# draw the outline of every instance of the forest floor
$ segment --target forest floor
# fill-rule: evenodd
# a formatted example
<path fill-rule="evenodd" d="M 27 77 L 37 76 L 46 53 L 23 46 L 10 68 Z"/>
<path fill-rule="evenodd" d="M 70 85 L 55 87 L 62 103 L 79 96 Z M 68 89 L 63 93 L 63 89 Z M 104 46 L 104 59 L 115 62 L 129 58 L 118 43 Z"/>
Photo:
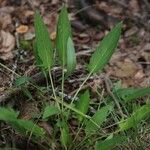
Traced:
<path fill-rule="evenodd" d="M 143 0 L 125 0 L 119 1 L 115 0 L 111 0 L 107 2 L 103 1 L 97 0 L 92 8 L 123 20 L 123 27 L 121 37 L 118 46 L 109 63 L 104 69 L 102 74 L 93 76 L 84 87 L 89 89 L 94 92 L 97 87 L 104 88 L 105 86 L 103 76 L 107 76 L 113 84 L 114 82 L 121 81 L 122 88 L 135 87 L 145 87 L 150 86 L 150 2 Z M 51 39 L 55 42 L 57 20 L 59 12 L 63 2 L 56 0 L 15 0 L 0 0 L 0 63 L 1 63 L 9 68 L 0 67 L 0 96 L 3 96 L 9 89 L 13 88 L 16 77 L 15 72 L 20 75 L 28 76 L 30 77 L 34 75 L 39 71 L 36 66 L 33 54 L 32 43 L 35 37 L 34 30 L 34 13 L 37 8 L 39 10 L 43 18 L 44 22 L 47 26 L 50 34 Z M 66 83 L 66 92 L 71 94 L 72 96 L 80 84 L 80 80 L 79 79 L 83 77 L 85 73 L 82 68 L 89 59 L 95 48 L 102 39 L 115 24 L 114 21 L 103 20 L 99 23 L 89 23 L 86 17 L 82 16 L 82 10 L 79 10 L 71 0 L 67 4 L 67 5 L 72 26 L 73 40 L 75 44 L 75 48 L 77 55 L 78 65 L 76 74 Z M 10 105 L 16 107 L 13 100 L 5 102 L 0 100 L 0 105 Z M 17 100 L 21 109 L 26 110 L 26 105 L 19 100 Z M 0 137 L 0 145 L 4 145 L 3 137 Z M 104 21 L 106 25 L 102 24 Z"/>

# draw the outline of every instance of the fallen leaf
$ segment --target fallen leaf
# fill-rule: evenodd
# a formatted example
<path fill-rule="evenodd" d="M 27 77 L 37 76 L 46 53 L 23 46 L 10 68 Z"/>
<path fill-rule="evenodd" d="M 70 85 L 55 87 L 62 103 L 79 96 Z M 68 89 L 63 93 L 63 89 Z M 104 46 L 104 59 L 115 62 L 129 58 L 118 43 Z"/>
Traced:
<path fill-rule="evenodd" d="M 20 25 L 20 26 L 16 28 L 17 33 L 18 33 L 22 34 L 27 32 L 28 30 L 28 26 L 24 25 Z"/>
<path fill-rule="evenodd" d="M 3 1 L 5 0 L 0 0 L 0 5 Z"/>
<path fill-rule="evenodd" d="M 139 29 L 135 26 L 131 28 L 125 32 L 125 37 L 129 37 L 137 33 Z"/>
<path fill-rule="evenodd" d="M 137 79 L 142 79 L 145 75 L 143 72 L 143 70 L 139 70 L 135 75 L 134 78 Z"/>
<path fill-rule="evenodd" d="M 12 59 L 13 57 L 12 49 L 13 50 L 15 46 L 15 38 L 8 32 L 6 32 L 2 30 L 0 32 L 0 58 L 4 60 Z"/>
<path fill-rule="evenodd" d="M 123 62 L 118 62 L 117 65 L 119 69 L 116 69 L 115 71 L 115 75 L 118 77 L 133 77 L 137 71 L 138 69 L 137 65 L 130 60 L 127 59 Z"/>
<path fill-rule="evenodd" d="M 53 42 L 56 38 L 56 31 L 55 31 L 51 33 L 50 36 L 50 37 Z"/>
<path fill-rule="evenodd" d="M 129 9 L 134 13 L 136 13 L 140 11 L 138 0 L 130 0 L 129 5 Z"/>
<path fill-rule="evenodd" d="M 58 4 L 59 0 L 52 0 L 51 3 L 53 5 L 54 5 Z"/>
<path fill-rule="evenodd" d="M 13 26 L 11 14 L 14 10 L 14 8 L 12 7 L 4 7 L 0 8 L 0 28 L 3 29 L 7 29 L 8 31 L 8 26 L 10 29 L 10 26 Z"/>

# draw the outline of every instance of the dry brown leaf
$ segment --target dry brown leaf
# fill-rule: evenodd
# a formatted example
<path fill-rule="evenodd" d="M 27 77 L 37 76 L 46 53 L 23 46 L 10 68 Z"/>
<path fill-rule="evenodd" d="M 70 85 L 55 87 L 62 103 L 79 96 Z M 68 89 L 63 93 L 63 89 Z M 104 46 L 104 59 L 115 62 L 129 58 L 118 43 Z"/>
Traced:
<path fill-rule="evenodd" d="M 50 36 L 50 37 L 53 42 L 56 38 L 56 31 L 55 31 L 51 33 Z"/>
<path fill-rule="evenodd" d="M 115 71 L 115 75 L 118 77 L 122 77 L 120 78 L 125 77 L 133 77 L 137 71 L 138 69 L 137 65 L 130 60 L 126 60 L 123 62 L 118 62 L 117 65 L 119 69 L 116 69 Z"/>
<path fill-rule="evenodd" d="M 142 79 L 145 75 L 143 72 L 143 70 L 139 70 L 135 75 L 134 78 L 137 79 Z"/>
<path fill-rule="evenodd" d="M 59 0 L 52 0 L 51 3 L 53 5 L 54 5 L 58 4 Z"/>
<path fill-rule="evenodd" d="M 9 25 L 12 25 L 12 18 L 10 14 L 15 10 L 11 7 L 3 7 L 1 8 L 0 9 L 0 23 L 1 27 L 0 28 L 3 29 L 7 29 Z"/>
<path fill-rule="evenodd" d="M 0 0 L 0 5 L 3 1 L 5 0 Z"/>
<path fill-rule="evenodd" d="M 18 33 L 22 34 L 27 32 L 28 30 L 28 26 L 24 25 L 20 25 L 17 29 L 16 27 L 17 34 Z"/>
<path fill-rule="evenodd" d="M 133 13 L 136 13 L 140 11 L 138 0 L 130 0 L 129 5 L 130 10 L 131 9 Z"/>
<path fill-rule="evenodd" d="M 25 13 L 25 17 L 29 17 L 34 15 L 34 11 L 28 10 L 26 10 Z"/>
<path fill-rule="evenodd" d="M 15 38 L 8 32 L 6 32 L 2 30 L 0 32 L 0 58 L 4 60 L 12 59 L 13 57 L 12 49 L 13 50 L 15 46 Z"/>
<path fill-rule="evenodd" d="M 34 116 L 32 115 L 39 114 L 39 110 L 37 106 L 37 103 L 35 102 L 27 102 L 29 103 L 25 102 L 23 105 L 21 110 L 20 111 L 20 116 L 18 116 L 22 119 L 29 120 Z"/>
<path fill-rule="evenodd" d="M 124 88 L 133 87 L 135 84 L 134 80 L 131 78 L 127 78 L 129 79 L 123 79 L 122 82 L 122 87 Z"/>
<path fill-rule="evenodd" d="M 131 28 L 125 32 L 125 37 L 129 37 L 137 33 L 139 29 L 135 26 Z"/>

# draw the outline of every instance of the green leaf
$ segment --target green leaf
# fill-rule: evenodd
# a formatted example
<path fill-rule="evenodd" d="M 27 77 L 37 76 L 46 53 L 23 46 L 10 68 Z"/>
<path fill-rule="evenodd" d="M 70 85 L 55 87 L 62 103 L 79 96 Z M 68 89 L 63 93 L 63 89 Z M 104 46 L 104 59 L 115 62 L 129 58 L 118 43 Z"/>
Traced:
<path fill-rule="evenodd" d="M 17 78 L 15 81 L 15 86 L 20 86 L 26 84 L 29 80 L 30 82 L 30 78 L 31 77 L 24 76 Z"/>
<path fill-rule="evenodd" d="M 126 141 L 128 139 L 124 136 L 115 136 L 110 139 L 107 139 L 103 141 L 97 141 L 95 145 L 95 150 L 112 150 L 112 149 Z"/>
<path fill-rule="evenodd" d="M 68 38 L 71 37 L 71 28 L 70 23 L 68 17 L 67 8 L 64 6 L 61 11 L 59 15 L 57 27 L 56 45 L 56 50 L 57 48 L 58 53 L 62 66 L 65 66 L 67 62 L 67 50 Z"/>
<path fill-rule="evenodd" d="M 131 117 L 125 120 L 123 120 L 119 123 L 120 131 L 128 130 L 129 129 L 133 127 L 133 128 L 137 126 L 137 124 L 143 120 L 147 117 L 150 117 L 150 104 L 149 104 L 142 106 L 133 113 Z"/>
<path fill-rule="evenodd" d="M 15 120 L 14 120 L 8 123 L 13 127 L 13 128 L 22 134 L 26 136 L 29 136 L 32 132 L 32 136 L 33 135 L 37 137 L 40 137 L 41 138 L 45 136 L 45 134 L 44 130 L 37 125 L 32 122 L 33 121 L 27 120 L 17 119 Z"/>
<path fill-rule="evenodd" d="M 89 106 L 90 98 L 89 92 L 87 89 L 80 97 L 76 107 L 77 107 L 78 110 L 84 114 L 86 114 L 88 110 Z M 84 117 L 80 115 L 78 115 L 79 122 L 80 121 L 82 121 Z"/>
<path fill-rule="evenodd" d="M 93 73 L 95 73 L 103 69 L 103 67 L 107 64 L 115 50 L 117 46 L 118 42 L 121 32 L 122 22 L 120 22 L 120 23 L 116 25 L 117 26 L 113 28 L 104 38 L 101 42 L 96 49 L 96 50 L 92 56 L 90 60 L 90 62 L 88 66 L 89 71 Z"/>
<path fill-rule="evenodd" d="M 75 70 L 76 64 L 76 56 L 73 42 L 71 38 L 72 37 L 69 37 L 67 43 L 67 75 L 69 75 Z"/>
<path fill-rule="evenodd" d="M 116 94 L 126 102 L 129 102 L 133 100 L 137 100 L 136 99 L 146 95 L 150 95 L 150 87 L 144 87 L 146 88 L 141 88 L 137 89 L 131 88 L 120 89 L 116 91 Z"/>
<path fill-rule="evenodd" d="M 33 50 L 36 61 L 36 64 L 41 70 L 42 68 L 43 64 L 42 66 L 42 61 L 39 56 L 38 54 L 37 45 L 35 41 L 33 43 Z"/>
<path fill-rule="evenodd" d="M 49 33 L 39 13 L 39 12 L 36 11 L 35 16 L 35 20 L 34 24 L 35 28 L 35 37 L 36 35 L 35 41 L 36 46 L 34 47 L 38 49 L 34 52 L 36 52 L 38 57 L 39 57 L 41 62 L 42 62 L 42 66 L 44 69 L 48 69 L 51 68 L 51 67 L 53 63 L 53 51 L 51 42 L 50 38 Z"/>
<path fill-rule="evenodd" d="M 18 115 L 18 113 L 17 113 L 11 109 L 0 107 L 0 120 L 5 121 L 10 124 L 13 128 L 19 132 L 24 135 L 27 135 L 28 132 L 30 134 L 32 131 L 32 134 L 38 137 L 43 137 L 45 133 L 42 128 L 41 128 L 35 124 L 31 121 L 19 119 L 17 119 Z"/>
<path fill-rule="evenodd" d="M 44 110 L 43 117 L 41 118 L 45 119 L 53 115 L 60 113 L 60 112 L 58 108 L 54 106 L 46 106 Z"/>
<path fill-rule="evenodd" d="M 0 107 L 0 120 L 8 122 L 13 120 L 17 119 L 18 115 L 18 113 L 17 113 L 13 110 L 8 108 Z"/>
<path fill-rule="evenodd" d="M 60 138 L 62 146 L 65 147 L 66 150 L 67 146 L 68 145 L 69 145 L 71 141 L 71 137 L 69 133 L 69 129 L 67 123 L 66 122 L 62 122 L 61 133 L 61 137 Z"/>
<path fill-rule="evenodd" d="M 106 106 L 105 106 L 101 108 L 99 109 L 101 110 L 99 110 L 93 115 L 91 119 L 98 125 L 101 126 L 106 119 L 113 107 L 112 105 L 108 105 Z M 87 135 L 95 133 L 99 128 L 90 120 L 87 122 L 86 123 L 86 133 Z"/>

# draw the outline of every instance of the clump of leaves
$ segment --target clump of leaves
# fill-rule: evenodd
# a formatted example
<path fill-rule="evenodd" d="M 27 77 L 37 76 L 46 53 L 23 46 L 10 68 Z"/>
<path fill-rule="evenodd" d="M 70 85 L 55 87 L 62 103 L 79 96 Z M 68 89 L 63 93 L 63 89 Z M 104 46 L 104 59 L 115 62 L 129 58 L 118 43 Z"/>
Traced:
<path fill-rule="evenodd" d="M 118 23 L 104 38 L 97 47 L 95 51 L 92 55 L 86 69 L 89 71 L 87 76 L 74 95 L 70 103 L 65 102 L 63 97 L 64 91 L 64 81 L 72 75 L 76 67 L 76 59 L 75 50 L 72 38 L 71 28 L 66 7 L 64 6 L 61 11 L 58 20 L 57 29 L 57 33 L 56 42 L 54 47 L 52 46 L 48 31 L 44 24 L 39 12 L 35 12 L 35 31 L 36 39 L 35 37 L 34 49 L 37 65 L 42 71 L 50 81 L 50 86 L 52 90 L 52 94 L 48 96 L 49 101 L 54 100 L 55 104 L 53 105 L 46 104 L 43 110 L 41 120 L 47 121 L 51 119 L 55 119 L 56 124 L 55 125 L 56 131 L 54 131 L 53 139 L 57 138 L 55 133 L 59 128 L 60 134 L 60 140 L 61 146 L 65 149 L 75 149 L 80 148 L 84 141 L 90 140 L 93 144 L 96 150 L 109 150 L 122 143 L 128 138 L 121 134 L 125 131 L 135 127 L 136 125 L 144 119 L 148 118 L 150 114 L 150 105 L 148 104 L 139 107 L 132 115 L 125 118 L 118 117 L 114 117 L 116 108 L 115 105 L 117 104 L 111 99 L 115 97 L 110 98 L 108 103 L 104 103 L 103 106 L 98 107 L 97 111 L 92 115 L 88 115 L 91 101 L 89 89 L 84 92 L 85 93 L 80 94 L 78 101 L 75 103 L 77 97 L 83 86 L 92 74 L 100 72 L 103 69 L 110 59 L 116 48 L 121 34 L 122 22 Z M 43 137 L 47 136 L 42 129 L 31 121 L 17 119 L 17 115 L 14 111 L 4 108 L 0 108 L 0 119 L 7 122 L 18 131 L 22 134 L 32 133 L 34 135 L 38 137 Z M 132 100 L 150 93 L 150 88 L 136 89 L 120 89 L 122 88 L 116 90 L 113 94 L 116 95 L 117 101 L 122 104 L 119 100 L 132 101 Z M 51 70 L 55 65 L 57 59 L 62 68 L 61 89 L 61 97 L 57 94 L 54 85 L 51 73 Z M 111 115 L 115 121 L 114 126 L 117 125 L 117 130 L 111 133 L 101 136 L 103 125 L 107 123 Z M 69 118 L 76 118 L 78 121 L 79 127 L 75 137 L 72 136 L 70 129 Z M 84 132 L 85 138 L 77 145 L 73 145 L 76 140 L 77 136 L 79 135 L 80 131 Z M 24 77 L 17 80 L 17 86 L 21 85 L 26 82 L 31 82 Z M 58 56 L 54 58 L 54 49 L 56 49 Z M 63 70 L 67 70 L 66 72 Z"/>

